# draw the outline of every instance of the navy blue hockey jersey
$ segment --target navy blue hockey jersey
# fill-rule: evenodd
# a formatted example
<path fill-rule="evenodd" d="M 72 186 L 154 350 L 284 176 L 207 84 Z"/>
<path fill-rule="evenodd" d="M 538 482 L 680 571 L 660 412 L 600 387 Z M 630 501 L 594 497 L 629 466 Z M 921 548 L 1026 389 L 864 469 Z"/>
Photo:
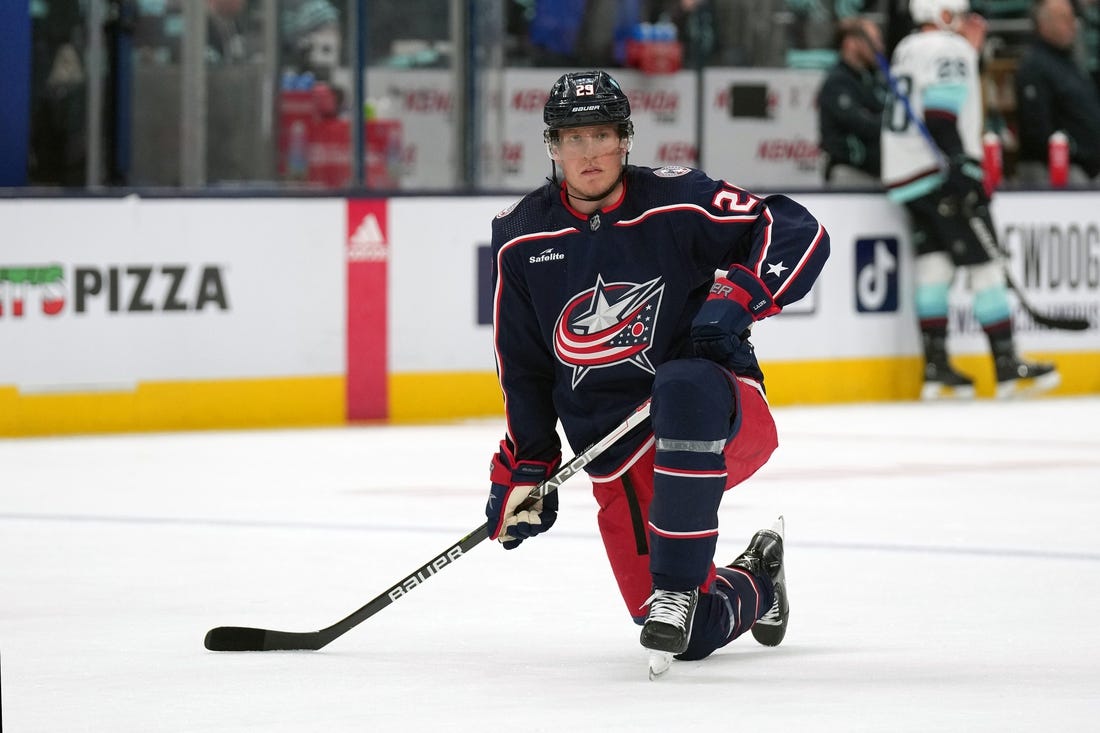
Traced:
<path fill-rule="evenodd" d="M 804 207 L 784 196 L 759 197 L 696 170 L 680 167 L 650 168 L 626 166 L 623 195 L 617 203 L 587 216 L 570 207 L 562 189 L 549 183 L 497 215 L 493 222 L 494 336 L 498 375 L 504 395 L 508 434 L 518 459 L 546 460 L 561 450 L 555 426 L 558 419 L 574 453 L 599 440 L 649 397 L 656 367 L 665 361 L 693 356 L 689 325 L 714 283 L 715 275 L 739 263 L 756 273 L 781 308 L 807 294 L 829 255 L 829 235 Z M 640 428 L 587 467 L 595 475 L 611 474 L 649 435 Z M 733 371 L 762 378 L 749 345 Z"/>

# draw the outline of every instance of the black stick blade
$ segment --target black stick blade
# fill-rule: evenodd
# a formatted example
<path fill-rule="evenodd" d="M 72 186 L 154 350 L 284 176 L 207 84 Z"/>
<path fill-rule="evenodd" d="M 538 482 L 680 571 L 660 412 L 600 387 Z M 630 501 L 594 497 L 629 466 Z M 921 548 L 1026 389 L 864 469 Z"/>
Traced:
<path fill-rule="evenodd" d="M 1091 323 L 1086 319 L 1082 318 L 1049 316 L 1040 314 L 1032 313 L 1032 319 L 1037 323 L 1051 329 L 1074 331 L 1082 331 L 1087 330 L 1091 327 Z"/>
<path fill-rule="evenodd" d="M 207 632 L 204 642 L 205 648 L 212 651 L 261 651 L 265 649 L 264 643 L 266 631 L 261 629 L 242 627 L 216 627 Z"/>
<path fill-rule="evenodd" d="M 338 624 L 324 630 L 312 632 L 290 632 L 244 627 L 217 627 L 210 630 L 205 637 L 204 644 L 207 649 L 213 651 L 249 651 L 316 650 L 320 649 L 346 630 Z"/>

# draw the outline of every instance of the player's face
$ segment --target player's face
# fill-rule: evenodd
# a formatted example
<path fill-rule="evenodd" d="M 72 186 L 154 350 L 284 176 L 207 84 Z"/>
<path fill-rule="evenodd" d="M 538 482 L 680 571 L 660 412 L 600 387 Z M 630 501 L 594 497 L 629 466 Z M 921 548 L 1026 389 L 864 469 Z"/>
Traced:
<path fill-rule="evenodd" d="M 557 139 L 551 142 L 550 148 L 552 157 L 560 166 L 569 188 L 583 195 L 597 195 L 612 185 L 619 176 L 623 165 L 623 156 L 626 152 L 626 140 L 621 139 L 616 125 L 598 125 L 560 130 Z"/>

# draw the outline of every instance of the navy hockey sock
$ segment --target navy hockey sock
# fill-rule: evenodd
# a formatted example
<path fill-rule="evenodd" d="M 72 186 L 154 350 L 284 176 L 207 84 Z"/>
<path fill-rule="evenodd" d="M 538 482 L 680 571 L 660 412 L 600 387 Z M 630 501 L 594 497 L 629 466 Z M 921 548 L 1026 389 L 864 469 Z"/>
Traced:
<path fill-rule="evenodd" d="M 759 576 L 753 575 L 741 568 L 722 567 L 717 569 L 716 592 L 726 596 L 731 606 L 732 616 L 727 643 L 749 630 L 756 620 L 766 613 L 774 601 L 774 586 L 770 577 L 765 574 Z"/>
<path fill-rule="evenodd" d="M 727 480 L 724 449 L 731 432 L 731 416 L 735 414 L 734 395 L 727 372 L 715 363 L 700 359 L 669 361 L 658 369 L 654 384 L 651 414 L 656 442 L 654 473 L 654 494 L 649 514 L 650 566 L 655 588 L 687 591 L 706 582 L 711 570 L 718 532 L 717 512 Z"/>
<path fill-rule="evenodd" d="M 753 577 L 743 571 L 722 566 L 717 571 L 716 583 L 711 593 L 700 594 L 694 618 L 691 638 L 687 649 L 675 658 L 688 661 L 703 659 L 749 630 L 758 617 L 764 614 L 772 604 L 774 591 L 770 579 Z"/>

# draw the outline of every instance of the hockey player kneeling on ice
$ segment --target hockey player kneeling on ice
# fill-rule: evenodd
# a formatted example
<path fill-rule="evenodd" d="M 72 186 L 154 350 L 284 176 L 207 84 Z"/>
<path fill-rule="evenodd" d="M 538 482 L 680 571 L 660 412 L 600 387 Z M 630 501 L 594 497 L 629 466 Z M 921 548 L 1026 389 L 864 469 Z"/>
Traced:
<path fill-rule="evenodd" d="M 586 466 L 599 507 L 598 524 L 610 564 L 631 618 L 642 627 L 641 644 L 651 652 L 650 675 L 663 673 L 672 658 L 702 659 L 750 629 L 759 643 L 775 646 L 785 637 L 788 609 L 783 563 L 783 519 L 754 535 L 745 551 L 728 564 L 716 565 L 718 510 L 725 492 L 747 479 L 767 461 L 778 442 L 765 394 L 763 374 L 749 339 L 753 325 L 807 294 L 829 255 L 829 236 L 803 206 L 782 194 L 763 197 L 693 169 L 676 166 L 655 169 L 628 164 L 634 134 L 629 101 L 616 81 L 604 71 L 565 73 L 552 87 L 544 111 L 546 149 L 551 160 L 551 179 L 492 220 L 494 341 L 508 429 L 492 459 L 490 496 L 485 508 L 491 537 L 510 550 L 553 527 L 559 506 L 555 492 L 532 502 L 529 491 L 554 472 L 561 459 L 558 421 L 575 454 L 607 436 L 626 416 L 650 399 L 651 421 L 627 433 Z"/>

